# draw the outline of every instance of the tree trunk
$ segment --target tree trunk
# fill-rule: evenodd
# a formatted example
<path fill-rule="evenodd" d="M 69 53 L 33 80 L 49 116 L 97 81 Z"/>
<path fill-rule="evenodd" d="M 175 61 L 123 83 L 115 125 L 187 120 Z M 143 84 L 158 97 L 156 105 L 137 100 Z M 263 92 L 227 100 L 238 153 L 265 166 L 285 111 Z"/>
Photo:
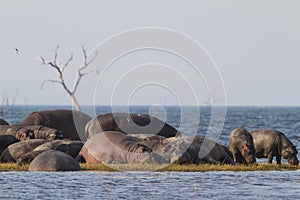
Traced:
<path fill-rule="evenodd" d="M 70 96 L 74 107 L 76 109 L 74 110 L 81 111 L 80 106 L 77 100 L 74 95 L 71 94 Z"/>

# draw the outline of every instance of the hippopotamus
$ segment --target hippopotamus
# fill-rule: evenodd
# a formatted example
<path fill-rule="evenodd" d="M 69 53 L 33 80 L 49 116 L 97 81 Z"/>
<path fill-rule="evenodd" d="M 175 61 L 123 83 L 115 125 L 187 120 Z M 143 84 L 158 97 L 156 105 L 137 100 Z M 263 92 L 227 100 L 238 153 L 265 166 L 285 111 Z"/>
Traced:
<path fill-rule="evenodd" d="M 8 146 L 17 142 L 19 142 L 19 140 L 15 137 L 11 135 L 0 135 L 0 156 L 1 154 Z"/>
<path fill-rule="evenodd" d="M 17 159 L 24 154 L 31 151 L 38 146 L 48 141 L 49 140 L 41 139 L 30 139 L 32 140 L 21 141 L 10 145 L 1 153 L 0 158 L 0 162 L 16 162 Z"/>
<path fill-rule="evenodd" d="M 188 136 L 184 137 L 184 140 L 190 145 L 187 151 L 192 159 L 187 163 L 183 163 L 180 160 L 180 164 L 204 164 L 208 163 L 209 164 L 235 164 L 232 154 L 228 149 L 226 146 L 219 144 L 218 143 L 203 136 L 195 135 L 197 136 Z"/>
<path fill-rule="evenodd" d="M 297 154 L 298 152 L 296 148 L 292 143 L 285 135 L 285 134 L 277 130 L 254 130 L 249 132 L 252 135 L 254 144 L 255 152 L 255 156 L 258 158 L 267 158 L 267 163 L 272 163 L 273 158 L 275 155 L 277 164 L 281 164 L 281 157 L 282 157 L 287 160 L 289 164 L 293 165 L 297 165 L 299 164 L 299 160 L 297 158 Z"/>
<path fill-rule="evenodd" d="M 28 129 L 23 126 L 17 125 L 1 125 L 0 128 L 0 135 L 11 135 L 17 138 L 18 140 L 23 141 L 29 139 L 34 139 L 34 135 L 31 130 Z"/>
<path fill-rule="evenodd" d="M 8 135 L 6 134 L 12 135 L 16 137 L 20 140 L 22 141 L 28 139 L 44 139 L 51 140 L 60 139 L 63 137 L 62 136 L 61 132 L 55 129 L 47 127 L 41 126 L 29 126 L 21 125 L 15 124 L 17 125 L 11 125 L 7 126 L 7 125 L 0 126 L 0 134 L 4 135 Z"/>
<path fill-rule="evenodd" d="M 186 152 L 189 146 L 182 137 L 171 137 L 169 138 L 151 137 L 149 138 L 144 138 L 146 139 L 139 138 L 140 143 L 141 143 L 152 149 L 153 156 L 154 162 L 161 164 L 167 163 L 168 164 L 172 164 L 176 163 L 179 164 L 179 159 L 181 163 L 188 162 L 189 159 L 190 161 L 190 156 L 188 152 Z"/>
<path fill-rule="evenodd" d="M 241 164 L 255 163 L 256 162 L 255 155 L 255 151 L 253 141 L 253 139 L 250 133 L 244 128 L 236 128 L 230 133 L 229 148 L 233 155 L 234 161 Z"/>
<path fill-rule="evenodd" d="M 80 165 L 79 164 L 74 158 L 67 154 L 60 151 L 53 150 L 49 150 L 44 152 L 39 155 L 31 162 L 29 166 L 28 171 L 80 171 L 81 169 Z"/>
<path fill-rule="evenodd" d="M 145 114 L 139 114 L 117 113 L 108 113 L 106 114 L 100 115 L 88 122 L 85 129 L 88 138 L 94 135 L 94 134 L 106 131 L 116 131 L 128 134 L 154 134 L 166 137 L 173 137 L 181 134 L 174 128 L 168 124 L 155 117 Z"/>
<path fill-rule="evenodd" d="M 67 110 L 61 109 L 63 110 L 47 110 L 36 112 L 31 113 L 26 116 L 22 121 L 20 124 L 23 125 L 39 125 L 48 127 L 56 129 L 61 131 L 62 133 L 62 137 L 67 139 L 76 140 L 86 141 L 85 130 L 85 126 L 87 122 L 91 120 L 91 117 L 83 112 L 71 110 Z"/>
<path fill-rule="evenodd" d="M 56 129 L 43 126 L 33 125 L 35 126 L 27 126 L 23 127 L 23 128 L 27 129 L 33 133 L 34 137 L 34 139 L 44 139 L 51 140 L 62 139 L 63 136 L 62 135 L 61 131 L 60 131 Z"/>
<path fill-rule="evenodd" d="M 102 132 L 94 135 L 89 139 L 87 141 L 82 148 L 79 154 L 83 157 L 86 163 L 96 164 L 97 163 L 109 164 L 116 163 L 129 163 L 127 164 L 151 162 L 151 155 L 152 150 L 138 141 L 136 138 L 123 134 L 125 133 L 110 131 Z"/>
<path fill-rule="evenodd" d="M 40 154 L 50 149 L 60 151 L 65 153 L 75 158 L 77 157 L 83 145 L 83 142 L 79 141 L 74 141 L 65 139 L 63 140 L 55 140 L 47 142 L 38 146 L 31 151 L 19 157 L 16 161 L 17 161 L 17 165 L 20 165 L 29 163 L 36 157 Z"/>
<path fill-rule="evenodd" d="M 2 119 L 0 119 L 0 125 L 9 125 L 9 123 Z"/>

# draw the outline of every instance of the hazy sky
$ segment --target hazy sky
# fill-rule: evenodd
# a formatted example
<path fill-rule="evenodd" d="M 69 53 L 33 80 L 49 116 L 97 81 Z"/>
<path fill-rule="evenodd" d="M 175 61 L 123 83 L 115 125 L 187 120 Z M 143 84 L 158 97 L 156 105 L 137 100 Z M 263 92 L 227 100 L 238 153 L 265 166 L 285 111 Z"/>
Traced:
<path fill-rule="evenodd" d="M 58 60 L 65 61 L 73 52 L 74 60 L 69 67 L 66 78 L 71 86 L 75 75 L 74 71 L 82 62 L 81 46 L 84 45 L 89 50 L 111 36 L 127 30 L 143 27 L 157 27 L 166 28 L 178 31 L 194 39 L 204 47 L 218 68 L 224 83 L 227 105 L 300 105 L 300 11 L 300 1 L 278 1 L 272 0 L 266 1 L 211 1 L 90 1 L 29 1 L 2 1 L 0 8 L 1 40 L 0 51 L 1 65 L 0 96 L 7 96 L 11 98 L 17 93 L 17 104 L 70 104 L 70 100 L 60 86 L 49 83 L 41 91 L 40 87 L 43 80 L 57 77 L 54 70 L 47 66 L 40 65 L 36 57 L 41 55 L 51 61 L 56 45 L 60 45 Z M 92 83 L 79 88 L 80 99 L 82 104 L 90 102 L 83 97 L 88 88 L 95 90 L 95 104 L 109 104 L 111 92 L 115 85 L 117 80 L 133 66 L 150 62 L 170 64 L 191 83 L 201 104 L 209 97 L 202 79 L 195 75 L 189 66 L 176 57 L 164 52 L 152 51 L 145 51 L 129 55 L 113 65 L 104 80 L 105 84 L 97 87 Z M 176 95 L 160 85 L 152 84 L 138 89 L 132 95 L 131 103 L 142 104 L 176 104 Z M 95 76 L 84 81 L 94 80 Z M 15 47 L 19 50 L 17 54 Z"/>

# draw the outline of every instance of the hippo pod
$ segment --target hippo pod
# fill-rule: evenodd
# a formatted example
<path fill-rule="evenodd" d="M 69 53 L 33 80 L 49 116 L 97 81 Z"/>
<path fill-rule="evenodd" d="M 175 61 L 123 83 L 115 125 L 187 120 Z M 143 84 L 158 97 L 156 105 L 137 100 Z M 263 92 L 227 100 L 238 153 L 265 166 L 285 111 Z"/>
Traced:
<path fill-rule="evenodd" d="M 28 170 L 31 171 L 80 171 L 81 169 L 80 165 L 78 163 L 74 158 L 69 155 L 59 151 L 53 150 L 47 150 L 36 157 L 30 164 Z"/>
<path fill-rule="evenodd" d="M 2 119 L 0 119 L 0 125 L 9 125 L 9 123 Z"/>
<path fill-rule="evenodd" d="M 66 110 L 62 109 L 63 110 L 47 110 L 36 112 L 31 113 L 26 116 L 22 121 L 22 122 L 19 124 L 28 126 L 29 125 L 38 125 L 48 127 L 55 129 L 60 130 L 63 138 L 74 140 L 79 140 L 86 141 L 85 132 L 85 126 L 87 122 L 91 120 L 91 117 L 84 113 L 79 111 L 70 110 Z"/>
<path fill-rule="evenodd" d="M 74 141 L 63 139 L 65 140 L 55 140 L 44 143 L 38 146 L 31 151 L 24 154 L 17 159 L 17 165 L 20 165 L 29 163 L 36 157 L 40 154 L 46 151 L 51 150 L 55 150 L 63 152 L 69 155 L 74 158 L 76 158 L 81 149 L 83 145 L 84 144 L 80 141 Z"/>
<path fill-rule="evenodd" d="M 173 137 L 181 134 L 174 128 L 168 124 L 155 117 L 149 115 L 143 114 L 139 114 L 117 113 L 109 113 L 107 114 L 100 115 L 88 122 L 85 129 L 86 134 L 88 139 L 95 134 L 107 131 L 116 131 L 121 132 L 127 134 L 146 134 L 159 135 L 165 137 Z"/>
<path fill-rule="evenodd" d="M 130 164 L 137 163 L 151 162 L 152 159 L 151 154 L 151 149 L 141 143 L 135 138 L 124 134 L 119 132 L 110 131 L 104 132 L 96 134 L 93 136 L 85 143 L 80 152 L 80 156 L 82 156 L 87 163 L 95 164 L 98 163 L 108 164 L 117 163 L 126 163 Z"/>
<path fill-rule="evenodd" d="M 244 128 L 236 128 L 230 133 L 229 146 L 229 150 L 232 152 L 233 156 L 235 162 L 243 164 L 251 163 L 255 163 L 256 162 L 255 155 L 255 151 L 253 141 L 253 139 L 250 133 Z"/>
<path fill-rule="evenodd" d="M 275 130 L 253 130 L 255 131 L 250 131 L 251 136 L 252 135 L 254 143 L 255 152 L 255 156 L 258 158 L 267 158 L 267 163 L 272 163 L 273 158 L 275 155 L 277 164 L 281 164 L 281 157 L 282 157 L 287 160 L 289 164 L 296 165 L 300 164 L 299 163 L 299 159 L 298 161 L 297 154 L 298 152 L 296 148 L 292 143 L 282 132 Z"/>
<path fill-rule="evenodd" d="M 15 143 L 10 145 L 1 153 L 0 158 L 0 162 L 16 162 L 16 161 L 18 158 L 26 153 L 31 151 L 38 146 L 42 144 L 47 142 L 49 140 L 41 139 L 31 139 L 33 140 L 28 140 Z"/>

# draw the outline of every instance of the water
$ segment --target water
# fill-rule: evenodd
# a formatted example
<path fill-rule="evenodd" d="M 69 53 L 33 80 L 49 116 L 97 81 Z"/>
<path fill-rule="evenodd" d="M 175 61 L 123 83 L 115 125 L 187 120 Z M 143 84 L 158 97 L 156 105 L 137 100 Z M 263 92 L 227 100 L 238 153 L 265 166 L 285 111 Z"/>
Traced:
<path fill-rule="evenodd" d="M 97 198 L 114 199 L 139 199 L 143 198 L 152 199 L 249 199 L 257 198 L 300 199 L 300 171 L 270 171 L 268 172 L 207 172 L 203 173 L 199 172 L 180 173 L 176 172 L 120 172 L 116 173 L 100 172 L 56 172 L 52 173 L 40 172 L 0 172 L 0 199 L 91 199 Z M 244 126 L 249 130 L 261 128 L 276 129 L 284 132 L 294 145 L 300 147 L 300 107 L 229 107 L 227 110 L 225 123 L 221 135 L 217 138 L 219 143 L 227 145 L 230 131 L 237 127 Z M 68 108 L 63 106 L 15 106 L 3 108 L 5 113 L 3 118 L 12 124 L 20 122 L 28 113 L 38 110 Z M 193 127 L 186 124 L 180 124 L 181 119 L 180 116 L 181 109 L 178 107 L 166 107 L 167 122 L 173 126 L 180 129 L 186 134 L 190 134 Z M 199 128 L 196 134 L 205 135 L 210 121 L 211 113 L 211 108 L 201 107 Z M 149 107 L 131 107 L 129 112 L 149 113 Z M 110 107 L 96 107 L 96 114 L 111 112 Z M 193 122 L 194 118 L 193 112 L 195 108 L 189 107 L 191 114 L 184 120 Z M 90 114 L 93 114 L 93 110 L 90 110 Z M 260 163 L 266 160 L 259 160 Z"/>
<path fill-rule="evenodd" d="M 108 199 L 210 199 L 214 198 L 221 199 L 258 199 L 265 198 L 269 199 L 273 198 L 280 199 L 299 199 L 300 180 L 299 178 L 300 172 L 278 172 L 273 171 L 269 172 L 207 172 L 203 173 L 199 172 L 166 172 L 162 173 L 156 172 L 66 172 L 54 172 L 50 173 L 42 172 L 4 172 L 0 173 L 0 181 L 1 187 L 0 199 L 101 199 L 99 198 Z"/>

